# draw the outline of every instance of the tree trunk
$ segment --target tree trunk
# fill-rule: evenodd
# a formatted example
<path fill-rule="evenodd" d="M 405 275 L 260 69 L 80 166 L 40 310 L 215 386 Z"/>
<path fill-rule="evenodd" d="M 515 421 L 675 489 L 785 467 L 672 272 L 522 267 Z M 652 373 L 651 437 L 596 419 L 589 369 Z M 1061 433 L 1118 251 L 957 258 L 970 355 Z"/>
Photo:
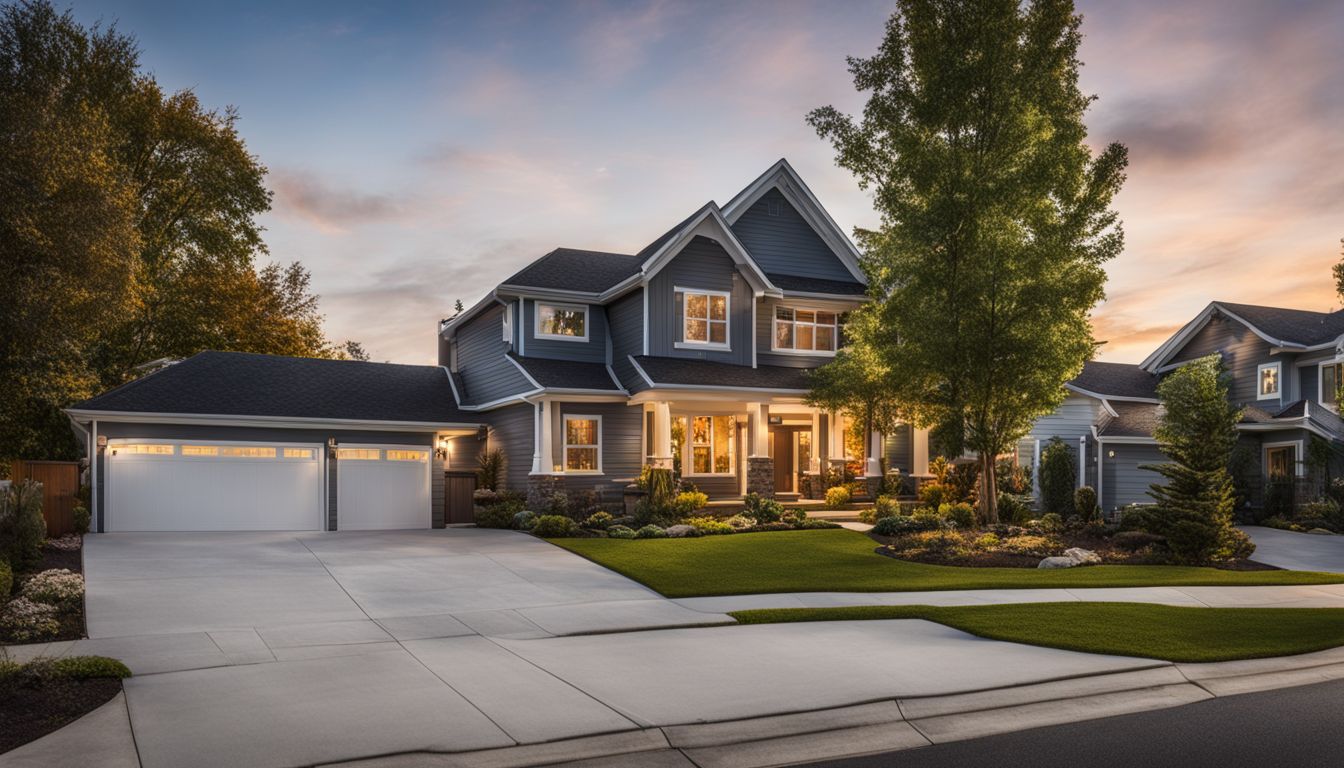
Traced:
<path fill-rule="evenodd" d="M 999 522 L 997 510 L 997 495 L 996 456 L 982 453 L 979 456 L 981 467 L 981 502 L 982 518 L 985 525 L 995 525 Z"/>

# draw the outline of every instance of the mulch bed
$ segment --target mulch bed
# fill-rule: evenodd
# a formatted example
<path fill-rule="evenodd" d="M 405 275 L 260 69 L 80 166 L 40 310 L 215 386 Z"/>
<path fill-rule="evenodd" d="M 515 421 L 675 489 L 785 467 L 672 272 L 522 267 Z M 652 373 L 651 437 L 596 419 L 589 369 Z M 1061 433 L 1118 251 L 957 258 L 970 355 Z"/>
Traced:
<path fill-rule="evenodd" d="M 59 678 L 46 681 L 38 687 L 30 688 L 0 683 L 0 723 L 5 724 L 0 730 L 0 754 L 57 730 L 111 700 L 123 687 L 120 679 L 100 678 L 81 680 Z"/>
<path fill-rule="evenodd" d="M 82 550 L 61 550 L 50 547 L 43 547 L 41 562 L 32 573 L 50 569 L 65 569 L 82 574 Z M 84 601 L 80 601 L 77 605 L 60 616 L 60 631 L 53 637 L 47 638 L 39 642 L 75 640 L 87 637 L 84 608 Z M 17 582 L 31 573 L 15 574 L 16 588 L 17 593 Z M 9 639 L 0 633 L 0 643 L 10 643 Z"/>

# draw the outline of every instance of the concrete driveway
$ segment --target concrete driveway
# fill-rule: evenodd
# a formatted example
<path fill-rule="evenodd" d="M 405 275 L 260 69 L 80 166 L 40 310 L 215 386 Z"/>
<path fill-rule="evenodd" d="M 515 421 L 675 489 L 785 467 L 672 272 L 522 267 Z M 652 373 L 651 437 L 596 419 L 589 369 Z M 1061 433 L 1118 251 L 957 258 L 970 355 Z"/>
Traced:
<path fill-rule="evenodd" d="M 1248 534 L 1256 545 L 1253 560 L 1285 569 L 1344 573 L 1344 536 L 1309 534 L 1257 526 L 1246 526 L 1241 529 Z"/>
<path fill-rule="evenodd" d="M 724 615 L 679 605 L 582 558 L 523 534 L 488 529 L 393 533 L 96 535 L 85 538 L 90 639 L 45 648 L 47 654 L 101 654 L 122 658 L 136 674 L 126 682 L 124 705 L 90 727 L 106 729 L 98 764 L 158 766 L 294 766 L 416 751 L 453 752 L 527 744 L 693 722 L 738 719 L 841 706 L 899 696 L 926 696 L 1152 667 L 1162 662 L 1074 653 L 984 640 L 922 620 L 685 628 L 725 620 Z M 76 741 L 57 734 L 0 759 L 0 765 L 50 764 L 45 757 Z"/>

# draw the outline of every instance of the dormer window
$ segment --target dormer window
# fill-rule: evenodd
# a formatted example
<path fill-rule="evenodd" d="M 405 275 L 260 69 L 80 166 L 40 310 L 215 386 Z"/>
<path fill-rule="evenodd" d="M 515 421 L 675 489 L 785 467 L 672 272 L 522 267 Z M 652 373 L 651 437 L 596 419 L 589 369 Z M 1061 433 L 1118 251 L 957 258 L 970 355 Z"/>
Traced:
<path fill-rule="evenodd" d="M 553 304 L 537 302 L 536 307 L 535 337 L 571 341 L 588 341 L 587 317 L 589 312 L 586 306 Z"/>
<path fill-rule="evenodd" d="M 728 348 L 729 328 L 730 294 L 726 292 L 677 289 L 683 295 L 683 342 L 687 345 L 723 348 Z"/>
<path fill-rule="evenodd" d="M 1258 383 L 1257 398 L 1261 400 L 1270 399 L 1276 399 L 1280 398 L 1281 382 L 1281 362 L 1275 362 L 1259 365 L 1257 371 L 1257 379 Z"/>

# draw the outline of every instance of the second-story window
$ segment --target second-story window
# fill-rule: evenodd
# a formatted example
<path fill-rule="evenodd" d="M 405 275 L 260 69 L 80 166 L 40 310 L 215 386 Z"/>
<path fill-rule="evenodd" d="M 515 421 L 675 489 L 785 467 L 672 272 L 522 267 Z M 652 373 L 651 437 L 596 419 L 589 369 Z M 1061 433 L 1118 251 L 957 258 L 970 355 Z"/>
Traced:
<path fill-rule="evenodd" d="M 1322 363 L 1320 367 L 1320 392 L 1319 403 L 1333 407 L 1337 407 L 1337 393 L 1344 365 L 1337 363 Z"/>
<path fill-rule="evenodd" d="M 1259 365 L 1257 373 L 1258 385 L 1258 399 L 1276 399 L 1280 397 L 1281 379 L 1281 363 L 1276 362 Z"/>
<path fill-rule="evenodd" d="M 570 305 L 550 304 L 538 302 L 536 306 L 536 324 L 535 335 L 540 338 L 548 338 L 578 341 L 588 340 L 587 315 L 587 307 L 579 305 Z"/>
<path fill-rule="evenodd" d="M 684 322 L 683 339 L 685 343 L 728 347 L 729 302 L 731 296 L 725 292 L 685 290 L 683 294 L 683 314 Z"/>
<path fill-rule="evenodd" d="M 775 350 L 829 354 L 834 352 L 837 346 L 839 317 L 836 312 L 786 307 L 776 307 L 775 330 L 773 344 Z"/>

